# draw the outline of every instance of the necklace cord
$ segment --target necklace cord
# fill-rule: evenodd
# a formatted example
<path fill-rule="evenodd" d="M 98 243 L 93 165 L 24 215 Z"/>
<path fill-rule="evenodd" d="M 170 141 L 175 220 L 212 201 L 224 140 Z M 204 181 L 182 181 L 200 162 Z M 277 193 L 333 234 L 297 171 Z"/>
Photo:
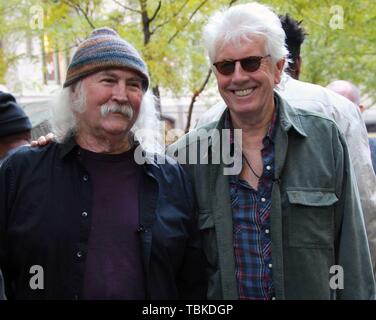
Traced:
<path fill-rule="evenodd" d="M 255 176 L 259 179 L 261 179 L 261 176 L 257 175 L 253 168 L 252 167 L 248 160 L 245 156 L 243 152 L 243 157 L 245 160 L 250 169 Z"/>

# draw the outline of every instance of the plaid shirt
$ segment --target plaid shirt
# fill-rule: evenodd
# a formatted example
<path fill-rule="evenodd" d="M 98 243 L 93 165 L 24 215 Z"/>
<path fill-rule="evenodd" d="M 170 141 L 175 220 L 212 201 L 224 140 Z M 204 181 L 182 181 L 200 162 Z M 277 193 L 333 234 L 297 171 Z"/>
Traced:
<path fill-rule="evenodd" d="M 274 131 L 278 113 L 277 110 L 274 114 L 269 130 L 263 140 L 263 148 L 261 152 L 264 167 L 262 175 L 258 185 L 258 190 L 253 189 L 246 181 L 240 179 L 239 176 L 230 176 L 230 191 L 233 220 L 233 231 L 234 247 L 239 298 L 244 299 L 266 300 L 272 298 L 274 294 L 272 279 L 271 241 L 270 222 L 271 200 L 272 186 L 274 174 L 274 142 L 273 144 Z M 225 128 L 233 129 L 230 117 L 228 111 L 225 122 Z"/>

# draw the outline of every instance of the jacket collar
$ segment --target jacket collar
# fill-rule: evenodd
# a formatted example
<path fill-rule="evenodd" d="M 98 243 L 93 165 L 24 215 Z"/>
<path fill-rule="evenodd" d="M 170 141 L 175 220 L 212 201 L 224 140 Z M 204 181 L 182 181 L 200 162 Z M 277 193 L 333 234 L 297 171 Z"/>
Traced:
<path fill-rule="evenodd" d="M 73 134 L 70 134 L 61 144 L 60 153 L 59 155 L 61 160 L 62 160 L 68 156 L 70 154 L 77 150 L 78 153 L 78 150 L 79 146 L 77 143 Z"/>
<path fill-rule="evenodd" d="M 287 132 L 291 129 L 295 130 L 299 134 L 304 137 L 308 136 L 307 135 L 301 123 L 299 115 L 297 111 L 292 107 L 283 99 L 281 97 L 278 93 L 274 92 L 275 101 L 279 110 L 277 122 L 277 126 L 279 123 L 283 131 Z M 228 109 L 226 108 L 221 117 L 215 125 L 215 129 L 220 130 L 224 128 L 226 118 L 226 114 Z M 209 146 L 215 145 L 217 143 L 221 142 L 216 140 L 218 140 L 218 135 L 210 135 Z M 208 130 L 213 129 L 211 126 L 203 126 Z"/>
<path fill-rule="evenodd" d="M 149 173 L 151 166 L 153 166 L 158 167 L 158 163 L 163 163 L 163 160 L 159 159 L 164 156 L 163 155 L 153 154 L 149 152 L 148 152 L 141 147 L 138 141 L 134 141 L 134 148 L 136 149 L 141 148 L 138 152 L 143 153 L 143 157 L 145 160 L 143 166 L 146 172 Z M 67 137 L 61 144 L 60 153 L 60 159 L 62 160 L 68 157 L 69 155 L 74 154 L 79 154 L 79 150 L 80 146 L 77 143 L 74 135 L 72 134 Z M 164 160 L 168 161 L 168 159 Z"/>
<path fill-rule="evenodd" d="M 295 109 L 288 104 L 286 100 L 282 99 L 280 95 L 279 94 L 275 92 L 274 94 L 276 103 L 278 104 L 279 108 L 279 122 L 283 131 L 288 132 L 291 128 L 293 129 L 299 134 L 304 137 L 308 137 L 301 123 L 299 115 L 296 109 Z"/>

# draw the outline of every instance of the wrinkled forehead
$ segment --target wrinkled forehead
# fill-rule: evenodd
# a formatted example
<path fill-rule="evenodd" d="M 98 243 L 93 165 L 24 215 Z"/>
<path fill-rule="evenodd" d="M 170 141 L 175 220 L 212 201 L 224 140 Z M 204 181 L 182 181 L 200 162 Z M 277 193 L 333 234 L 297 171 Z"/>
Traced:
<path fill-rule="evenodd" d="M 84 87 L 89 84 L 98 81 L 102 78 L 107 77 L 117 81 L 139 81 L 143 88 L 143 92 L 145 92 L 145 81 L 147 81 L 143 75 L 138 71 L 131 68 L 125 67 L 119 67 L 113 68 L 106 68 L 93 73 L 85 77 L 78 82 L 71 85 L 73 92 L 79 83 L 82 83 Z"/>
<path fill-rule="evenodd" d="M 133 79 L 137 79 L 141 81 L 145 78 L 137 71 L 131 68 L 123 67 L 121 68 L 110 68 L 99 71 L 93 74 L 93 76 L 108 76 L 116 78 L 120 78 L 129 79 L 129 78 Z"/>
<path fill-rule="evenodd" d="M 261 54 L 263 55 L 267 53 L 266 42 L 265 37 L 257 34 L 245 34 L 229 37 L 224 37 L 218 40 L 216 44 L 214 58 L 215 62 L 224 58 L 231 52 L 231 53 L 239 51 L 248 51 L 248 55 L 255 55 L 256 52 L 258 56 Z"/>

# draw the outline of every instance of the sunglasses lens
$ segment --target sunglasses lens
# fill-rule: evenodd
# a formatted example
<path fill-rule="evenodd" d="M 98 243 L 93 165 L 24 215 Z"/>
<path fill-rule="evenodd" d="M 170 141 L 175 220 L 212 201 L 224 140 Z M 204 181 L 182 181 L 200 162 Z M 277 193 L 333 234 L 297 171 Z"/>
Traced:
<path fill-rule="evenodd" d="M 222 61 L 224 62 L 219 62 L 214 64 L 216 68 L 218 71 L 219 72 L 224 75 L 229 75 L 233 73 L 235 69 L 235 62 L 231 61 Z"/>
<path fill-rule="evenodd" d="M 241 65 L 244 70 L 248 72 L 254 72 L 259 69 L 259 68 L 261 64 L 261 57 L 250 57 L 248 58 L 247 58 L 240 60 Z"/>
<path fill-rule="evenodd" d="M 256 56 L 248 57 L 243 59 L 231 61 L 223 61 L 215 63 L 214 64 L 218 72 L 224 75 L 231 75 L 234 71 L 236 62 L 239 61 L 243 70 L 247 72 L 254 72 L 258 70 L 261 64 L 261 60 L 264 58 L 271 56 L 269 55 L 262 57 Z"/>

